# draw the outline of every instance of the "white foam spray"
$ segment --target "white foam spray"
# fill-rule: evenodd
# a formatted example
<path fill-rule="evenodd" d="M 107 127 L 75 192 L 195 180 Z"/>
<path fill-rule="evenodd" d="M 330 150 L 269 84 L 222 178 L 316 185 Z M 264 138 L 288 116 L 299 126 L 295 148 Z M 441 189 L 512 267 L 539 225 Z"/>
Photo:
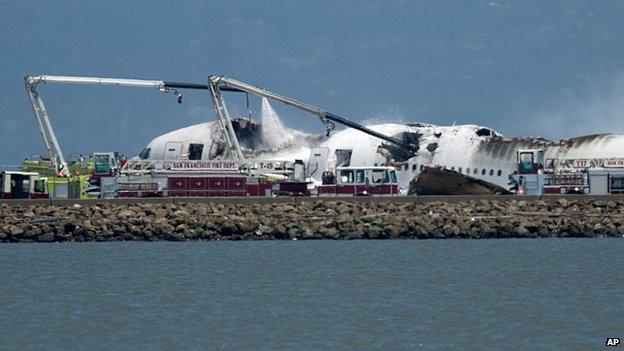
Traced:
<path fill-rule="evenodd" d="M 279 147 L 292 142 L 295 137 L 283 124 L 276 112 L 272 107 L 267 99 L 263 97 L 262 99 L 261 116 L 261 120 L 263 137 L 263 141 L 266 146 L 270 148 Z"/>

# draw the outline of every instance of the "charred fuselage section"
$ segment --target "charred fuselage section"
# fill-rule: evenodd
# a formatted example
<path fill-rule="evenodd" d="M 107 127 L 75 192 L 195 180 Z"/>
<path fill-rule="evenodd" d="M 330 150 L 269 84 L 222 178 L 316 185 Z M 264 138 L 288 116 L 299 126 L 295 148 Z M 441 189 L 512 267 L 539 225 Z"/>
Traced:
<path fill-rule="evenodd" d="M 247 155 L 258 155 L 267 152 L 275 152 L 289 149 L 295 146 L 300 146 L 315 147 L 329 138 L 323 134 L 303 134 L 293 142 L 287 143 L 278 147 L 267 147 L 267 142 L 263 130 L 263 125 L 251 119 L 245 118 L 236 118 L 232 120 L 232 125 L 241 147 Z M 225 143 L 220 141 L 223 145 L 223 151 L 225 151 Z"/>
<path fill-rule="evenodd" d="M 564 155 L 572 150 L 592 149 L 596 143 L 606 141 L 617 136 L 613 134 L 595 134 L 576 138 L 564 139 L 557 141 L 552 141 L 538 137 L 512 138 L 508 139 L 497 136 L 483 140 L 479 145 L 477 150 L 477 154 L 483 157 L 489 157 L 495 159 L 508 160 L 512 163 L 515 159 L 517 150 L 526 149 L 543 149 L 546 153 L 547 157 L 556 157 Z M 596 153 L 601 150 L 592 150 Z"/>
<path fill-rule="evenodd" d="M 256 150 L 262 148 L 263 143 L 262 125 L 250 119 L 244 118 L 236 118 L 232 120 L 232 125 L 235 133 L 239 141 L 240 146 L 244 149 L 252 150 Z"/>
<path fill-rule="evenodd" d="M 405 162 L 409 159 L 415 156 L 419 149 L 420 145 L 421 138 L 423 134 L 415 132 L 402 132 L 402 133 L 392 136 L 406 143 L 414 145 L 414 148 L 410 149 L 393 144 L 387 143 L 382 143 L 378 148 L 378 152 L 383 155 L 388 155 L 389 161 L 394 162 Z"/>
<path fill-rule="evenodd" d="M 489 182 L 471 177 L 457 172 L 442 168 L 434 167 L 424 167 L 417 178 L 410 183 L 408 194 L 411 195 L 506 195 L 511 193 L 508 190 L 497 185 Z"/>

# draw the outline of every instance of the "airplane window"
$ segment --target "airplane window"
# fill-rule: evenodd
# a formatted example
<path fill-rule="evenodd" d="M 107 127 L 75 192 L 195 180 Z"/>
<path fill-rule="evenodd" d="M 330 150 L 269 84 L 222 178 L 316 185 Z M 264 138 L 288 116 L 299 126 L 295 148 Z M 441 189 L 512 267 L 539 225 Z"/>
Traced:
<path fill-rule="evenodd" d="M 473 173 L 475 176 L 478 172 L 478 169 L 476 168 L 474 168 Z"/>
<path fill-rule="evenodd" d="M 481 170 L 483 171 L 481 172 L 483 176 L 484 175 L 486 174 L 486 169 L 485 168 Z"/>
<path fill-rule="evenodd" d="M 497 177 L 498 175 L 500 177 L 502 174 L 502 170 L 499 169 L 497 173 Z"/>
<path fill-rule="evenodd" d="M 191 160 L 201 160 L 202 153 L 204 145 L 202 144 L 195 144 L 191 143 L 190 145 L 189 143 L 188 154 L 188 159 Z"/>
<path fill-rule="evenodd" d="M 424 168 L 424 166 L 422 165 L 420 165 L 420 170 L 421 172 Z"/>
<path fill-rule="evenodd" d="M 426 148 L 429 152 L 433 152 L 437 149 L 438 145 L 438 143 L 432 143 L 428 144 Z"/>
<path fill-rule="evenodd" d="M 417 170 L 417 166 L 418 165 L 414 164 L 412 166 L 412 171 L 416 171 Z"/>
<path fill-rule="evenodd" d="M 462 173 L 463 171 L 462 167 L 459 167 L 458 170 L 459 173 Z"/>
<path fill-rule="evenodd" d="M 468 174 L 470 174 L 470 169 L 468 166 L 466 169 L 466 174 L 470 175 Z"/>
<path fill-rule="evenodd" d="M 492 176 L 494 175 L 494 170 L 492 169 L 490 169 L 489 175 Z"/>
<path fill-rule="evenodd" d="M 451 168 L 452 171 L 455 171 L 455 167 L 453 165 Z"/>
<path fill-rule="evenodd" d="M 336 161 L 336 166 L 344 166 L 346 167 L 350 165 L 351 158 L 352 154 L 352 150 L 348 149 L 337 149 L 336 151 L 335 149 Z"/>
<path fill-rule="evenodd" d="M 406 162 L 404 165 L 404 170 L 407 171 L 409 167 L 409 166 Z"/>
<path fill-rule="evenodd" d="M 492 133 L 493 132 L 489 129 L 485 128 L 481 128 L 476 131 L 476 135 L 479 136 L 490 136 Z"/>

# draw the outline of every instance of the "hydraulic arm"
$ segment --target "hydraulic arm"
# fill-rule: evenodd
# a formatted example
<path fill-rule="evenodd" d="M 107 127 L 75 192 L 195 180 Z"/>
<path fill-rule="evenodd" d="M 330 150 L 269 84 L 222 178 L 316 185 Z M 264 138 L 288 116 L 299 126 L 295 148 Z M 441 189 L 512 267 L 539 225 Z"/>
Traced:
<path fill-rule="evenodd" d="M 56 136 L 52 127 L 48 113 L 41 97 L 36 88 L 39 83 L 50 84 L 66 84 L 89 85 L 120 86 L 156 89 L 163 92 L 173 91 L 179 103 L 182 103 L 182 95 L 175 89 L 199 89 L 206 90 L 209 88 L 206 84 L 171 82 L 156 80 L 125 79 L 121 78 L 82 77 L 66 76 L 38 75 L 25 77 L 25 85 L 28 97 L 38 124 L 38 127 L 48 154 L 57 174 L 61 176 L 67 175 L 68 168 Z"/>
<path fill-rule="evenodd" d="M 225 104 L 219 91 L 232 91 L 245 92 L 267 98 L 296 108 L 312 114 L 318 116 L 322 122 L 326 125 L 328 134 L 335 127 L 334 122 L 338 123 L 391 143 L 411 150 L 418 151 L 416 146 L 399 139 L 379 133 L 364 126 L 324 110 L 272 92 L 263 88 L 244 83 L 224 76 L 211 76 L 208 81 L 214 108 L 218 119 L 221 125 L 231 142 L 228 142 L 228 146 L 235 148 L 235 154 L 237 154 L 239 159 L 243 160 L 243 155 L 234 132 Z"/>
<path fill-rule="evenodd" d="M 173 91 L 179 104 L 182 102 L 182 94 L 176 89 L 190 89 L 209 90 L 210 95 L 217 119 L 223 133 L 225 141 L 232 157 L 242 161 L 244 157 L 236 135 L 232 125 L 231 120 L 221 93 L 223 91 L 243 92 L 253 94 L 285 104 L 315 115 L 326 125 L 328 134 L 335 126 L 334 122 L 341 124 L 410 150 L 417 150 L 415 146 L 402 140 L 376 132 L 364 126 L 318 108 L 246 83 L 222 76 L 210 76 L 206 84 L 134 79 L 66 76 L 38 75 L 25 77 L 25 85 L 28 97 L 38 124 L 38 127 L 48 154 L 57 174 L 62 176 L 68 174 L 68 168 L 50 120 L 49 115 L 41 97 L 37 90 L 37 85 L 41 83 L 50 84 L 99 85 L 108 86 L 120 86 L 144 88 L 150 88 L 165 92 Z"/>

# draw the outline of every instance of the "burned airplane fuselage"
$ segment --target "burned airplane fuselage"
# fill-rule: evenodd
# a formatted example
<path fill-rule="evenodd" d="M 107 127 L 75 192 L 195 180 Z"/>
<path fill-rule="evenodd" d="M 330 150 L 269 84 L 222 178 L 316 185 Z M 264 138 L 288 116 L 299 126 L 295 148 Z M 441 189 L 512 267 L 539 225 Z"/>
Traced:
<path fill-rule="evenodd" d="M 353 129 L 347 129 L 333 133 L 328 137 L 322 134 L 310 134 L 286 128 L 281 132 L 289 134 L 283 138 L 284 142 L 275 144 L 275 140 L 267 140 L 267 134 L 274 138 L 274 130 L 266 134 L 261 124 L 249 119 L 234 119 L 232 123 L 240 144 L 247 155 L 255 158 L 292 161 L 298 158 L 306 163 L 312 150 L 325 149 L 328 170 L 338 165 L 363 166 L 396 165 L 402 189 L 408 189 L 410 182 L 418 176 L 424 167 L 440 167 L 508 189 L 509 175 L 514 172 L 516 165 L 516 151 L 520 149 L 539 148 L 544 149 L 546 158 L 577 158 L 624 157 L 624 134 L 599 134 L 557 141 L 550 141 L 540 138 L 506 138 L 495 131 L 486 127 L 473 125 L 441 126 L 426 124 L 384 124 L 369 126 L 374 131 L 399 139 L 415 146 L 409 151 Z M 152 140 L 142 154 L 143 158 L 156 159 L 166 159 L 170 156 L 188 160 L 190 144 L 203 144 L 202 160 L 228 157 L 218 124 L 214 122 L 207 122 L 168 133 Z"/>

